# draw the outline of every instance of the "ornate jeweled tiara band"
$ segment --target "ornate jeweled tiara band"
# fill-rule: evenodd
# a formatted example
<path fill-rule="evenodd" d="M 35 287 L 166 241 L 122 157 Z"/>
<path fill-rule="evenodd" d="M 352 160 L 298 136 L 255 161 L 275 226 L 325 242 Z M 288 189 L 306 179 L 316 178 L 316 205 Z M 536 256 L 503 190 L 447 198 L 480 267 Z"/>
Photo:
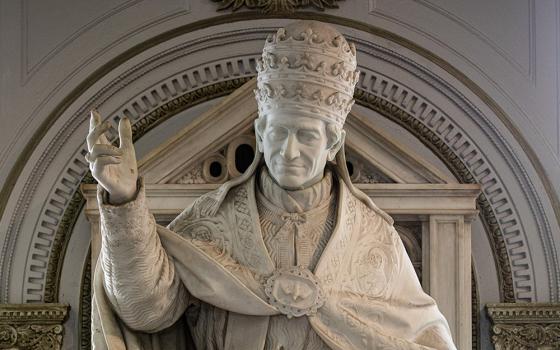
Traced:
<path fill-rule="evenodd" d="M 324 120 L 342 126 L 354 102 L 353 93 L 360 74 L 356 69 L 356 50 L 353 44 L 349 44 L 342 35 L 331 27 L 320 22 L 312 21 L 301 21 L 278 30 L 276 34 L 269 35 L 264 46 L 262 57 L 257 62 L 258 79 L 256 93 L 260 117 L 275 111 L 299 114 Z"/>

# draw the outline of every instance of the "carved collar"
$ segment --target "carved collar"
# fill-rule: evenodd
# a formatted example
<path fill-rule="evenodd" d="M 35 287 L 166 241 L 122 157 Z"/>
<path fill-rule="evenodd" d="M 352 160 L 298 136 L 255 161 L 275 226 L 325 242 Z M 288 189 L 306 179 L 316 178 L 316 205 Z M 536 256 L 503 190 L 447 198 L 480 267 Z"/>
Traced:
<path fill-rule="evenodd" d="M 259 192 L 274 205 L 290 213 L 303 213 L 319 206 L 330 200 L 333 188 L 333 181 L 331 169 L 326 168 L 324 178 L 317 183 L 305 189 L 292 191 L 284 189 L 278 185 L 270 175 L 266 166 L 262 166 L 259 173 L 258 186 Z"/>

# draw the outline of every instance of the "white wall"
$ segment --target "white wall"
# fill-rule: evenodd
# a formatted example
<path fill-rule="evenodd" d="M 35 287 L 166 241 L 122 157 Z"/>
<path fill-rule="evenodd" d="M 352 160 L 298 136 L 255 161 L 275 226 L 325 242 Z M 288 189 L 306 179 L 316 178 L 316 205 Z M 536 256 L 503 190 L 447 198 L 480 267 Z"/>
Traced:
<path fill-rule="evenodd" d="M 368 58 L 362 63 L 370 67 L 376 64 L 382 73 L 410 86 L 436 105 L 445 105 L 445 111 L 487 154 L 513 202 L 524 234 L 523 250 L 515 250 L 516 241 L 509 236 L 509 256 L 523 255 L 535 288 L 525 296 L 532 301 L 559 300 L 557 268 L 552 269 L 544 253 L 560 251 L 557 198 L 560 194 L 560 1 L 548 0 L 509 1 L 413 0 L 346 0 L 339 3 L 340 9 L 315 13 L 323 19 L 340 24 L 344 21 L 351 23 L 343 28 L 346 34 L 403 55 L 431 70 L 474 104 L 489 121 L 465 120 L 458 107 L 440 99 L 433 86 L 413 79 L 394 66 Z M 59 130 L 67 130 L 71 114 L 114 79 L 141 60 L 156 56 L 158 49 L 172 46 L 186 37 L 180 35 L 156 46 L 149 46 L 159 35 L 192 23 L 200 23 L 204 29 L 187 35 L 188 40 L 200 39 L 227 30 L 233 31 L 277 25 L 278 20 L 247 21 L 227 24 L 223 16 L 230 16 L 231 11 L 215 12 L 218 4 L 210 0 L 163 0 L 157 1 L 8 0 L 0 2 L 0 205 L 0 246 L 2 253 L 0 269 L 8 266 L 5 259 L 13 259 L 10 279 L 0 275 L 0 302 L 23 302 L 27 292 L 18 280 L 24 274 L 26 257 L 31 255 L 34 229 L 46 206 L 44 200 L 55 187 L 54 183 L 82 144 L 86 125 L 82 123 L 54 153 L 59 155 L 51 159 L 47 157 Z M 481 302 L 497 301 L 495 266 L 480 269 Z M 483 266 L 493 263 L 483 229 L 478 222 L 474 236 L 475 262 Z M 193 53 L 189 64 L 227 56 L 227 50 L 206 47 L 204 51 Z M 70 243 L 70 255 L 83 260 L 86 237 L 76 237 Z M 501 152 L 502 143 L 510 145 L 520 163 L 510 162 Z M 141 92 L 144 86 L 130 84 L 128 97 Z M 256 52 L 261 44 L 247 40 L 247 51 Z M 530 191 L 540 200 L 538 209 L 527 197 Z M 526 183 L 518 181 L 515 174 L 521 174 L 531 180 L 529 190 Z M 26 214 L 19 224 L 14 215 L 24 209 Z M 155 75 L 143 78 L 155 82 L 166 77 Z M 117 96 L 107 103 L 117 108 L 120 103 Z M 30 191 L 28 178 L 40 179 Z M 63 281 L 63 286 L 77 286 L 71 278 Z M 45 164 L 44 173 L 36 174 L 37 164 Z M 218 27 L 204 21 L 211 18 L 221 23 Z M 81 217 L 76 227 L 84 227 L 88 224 Z M 513 267 L 514 271 L 526 269 L 523 263 Z M 540 224 L 538 215 L 544 215 L 546 225 Z M 65 264 L 69 276 L 76 271 Z M 76 291 L 62 293 L 76 298 Z M 27 190 L 30 194 L 27 202 L 22 199 Z"/>

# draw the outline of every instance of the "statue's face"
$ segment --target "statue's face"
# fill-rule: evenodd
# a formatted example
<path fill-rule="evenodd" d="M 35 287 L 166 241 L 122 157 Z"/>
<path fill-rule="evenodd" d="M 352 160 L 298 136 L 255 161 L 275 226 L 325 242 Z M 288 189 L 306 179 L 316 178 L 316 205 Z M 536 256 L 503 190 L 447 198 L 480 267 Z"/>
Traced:
<path fill-rule="evenodd" d="M 271 114 L 267 116 L 266 126 L 261 135 L 262 149 L 269 172 L 280 186 L 287 189 L 302 189 L 314 184 L 322 179 L 326 162 L 332 152 L 332 147 L 328 147 L 328 141 L 326 123 L 322 120 L 306 117 L 275 114 Z"/>

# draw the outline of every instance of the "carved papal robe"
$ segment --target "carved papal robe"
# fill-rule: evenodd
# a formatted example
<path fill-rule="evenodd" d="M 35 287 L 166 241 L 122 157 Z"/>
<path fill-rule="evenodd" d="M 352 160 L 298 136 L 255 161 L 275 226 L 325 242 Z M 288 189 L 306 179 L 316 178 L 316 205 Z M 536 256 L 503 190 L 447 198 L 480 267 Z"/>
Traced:
<path fill-rule="evenodd" d="M 268 237 L 264 221 L 263 192 L 257 174 L 235 187 L 224 186 L 200 198 L 173 221 L 168 228 L 156 225 L 152 215 L 148 213 L 142 187 L 134 201 L 120 206 L 102 205 L 100 210 L 103 235 L 102 249 L 94 280 L 92 339 L 95 349 L 186 349 L 185 329 L 189 328 L 198 349 L 265 349 L 284 328 L 288 336 L 294 336 L 296 327 L 306 331 L 303 349 L 455 349 L 447 323 L 432 298 L 423 292 L 403 245 L 388 216 L 355 197 L 344 182 L 334 173 L 332 192 L 316 201 L 315 207 L 322 208 L 325 221 L 332 215 L 334 224 L 319 230 L 327 240 L 299 241 L 309 252 L 295 252 L 299 246 L 295 240 L 295 251 L 280 247 L 271 255 L 273 238 Z M 303 266 L 300 273 L 281 275 L 291 263 Z M 297 307 L 313 297 L 322 302 L 303 311 Z M 298 233 L 290 235 L 292 225 L 284 225 L 287 237 L 296 237 Z"/>

